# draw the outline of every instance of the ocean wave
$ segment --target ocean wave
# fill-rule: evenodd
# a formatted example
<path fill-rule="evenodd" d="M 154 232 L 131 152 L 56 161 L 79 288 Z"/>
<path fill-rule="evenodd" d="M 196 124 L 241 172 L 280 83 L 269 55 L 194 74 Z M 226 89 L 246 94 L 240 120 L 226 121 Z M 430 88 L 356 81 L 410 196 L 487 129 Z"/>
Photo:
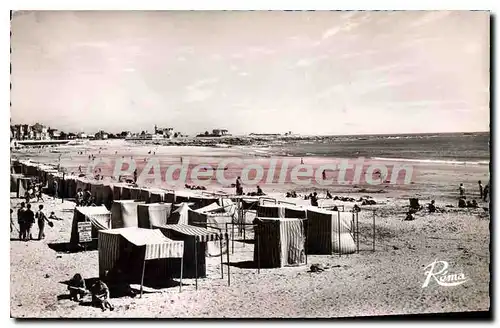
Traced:
<path fill-rule="evenodd" d="M 446 164 L 467 165 L 489 165 L 489 161 L 467 161 L 447 160 L 425 159 L 418 159 L 396 158 L 373 157 L 372 157 L 373 161 L 374 160 L 393 161 L 406 162 L 429 163 L 427 164 Z"/>

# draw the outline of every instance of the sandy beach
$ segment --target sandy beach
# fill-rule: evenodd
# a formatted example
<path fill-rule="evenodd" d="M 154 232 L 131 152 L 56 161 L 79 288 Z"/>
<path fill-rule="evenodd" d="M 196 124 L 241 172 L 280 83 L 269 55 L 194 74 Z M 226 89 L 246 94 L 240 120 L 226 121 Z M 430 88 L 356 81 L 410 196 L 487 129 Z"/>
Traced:
<path fill-rule="evenodd" d="M 181 294 L 176 287 L 145 294 L 142 299 L 126 297 L 111 299 L 117 308 L 112 312 L 104 312 L 89 306 L 81 306 L 67 298 L 65 281 L 78 271 L 87 278 L 98 277 L 98 251 L 64 253 L 53 250 L 50 245 L 69 241 L 75 203 L 45 196 L 44 204 L 47 212 L 53 211 L 63 219 L 47 230 L 47 238 L 42 241 L 20 242 L 15 231 L 11 235 L 11 316 L 16 318 L 39 317 L 180 317 L 184 318 L 257 317 L 340 317 L 443 312 L 485 311 L 489 309 L 490 221 L 487 213 L 482 207 L 489 206 L 480 200 L 477 190 L 477 180 L 488 181 L 488 166 L 476 166 L 419 163 L 414 183 L 408 185 L 354 186 L 333 186 L 328 188 L 331 194 L 356 198 L 371 196 L 378 205 L 363 206 L 359 215 L 361 248 L 359 254 L 341 255 L 310 255 L 307 263 L 319 263 L 332 266 L 324 272 L 310 273 L 309 266 L 275 269 L 262 269 L 259 275 L 255 268 L 246 268 L 240 264 L 253 259 L 253 243 L 236 241 L 234 251 L 230 256 L 231 286 L 227 286 L 227 280 L 221 279 L 219 258 L 207 258 L 207 279 L 199 279 L 199 290 L 194 289 L 194 280 L 187 278 Z M 89 153 L 105 156 L 147 156 L 148 147 L 124 146 L 124 141 L 100 141 L 78 146 L 66 146 L 62 149 L 34 150 L 12 153 L 13 158 L 29 158 L 37 162 L 54 162 L 60 151 L 64 153 L 60 164 L 71 171 L 84 164 Z M 156 155 L 174 160 L 181 156 L 190 156 L 198 161 L 233 156 L 249 157 L 250 151 L 239 148 L 156 147 Z M 450 266 L 449 271 L 464 274 L 468 281 L 458 286 L 452 287 L 440 286 L 434 283 L 424 288 L 425 267 L 436 260 L 447 261 Z M 309 201 L 300 198 L 294 199 L 284 198 L 284 192 L 294 190 L 302 195 L 316 190 L 322 199 L 325 189 L 287 184 L 283 186 L 262 187 L 269 196 L 287 201 L 293 200 L 297 205 L 308 205 Z M 418 197 L 422 205 L 435 198 L 437 207 L 446 210 L 441 213 L 417 212 L 415 221 L 403 221 L 408 208 L 410 197 Z M 478 200 L 480 208 L 457 208 L 458 186 L 460 182 L 464 183 L 468 198 Z M 320 199 L 320 206 L 343 205 L 349 211 L 357 203 Z M 375 252 L 372 248 L 372 224 L 374 214 L 376 223 L 375 240 Z M 21 201 L 11 193 L 11 208 L 16 209 Z M 229 186 L 216 186 L 212 189 L 234 192 Z M 317 160 L 313 158 L 304 158 L 309 162 Z"/>

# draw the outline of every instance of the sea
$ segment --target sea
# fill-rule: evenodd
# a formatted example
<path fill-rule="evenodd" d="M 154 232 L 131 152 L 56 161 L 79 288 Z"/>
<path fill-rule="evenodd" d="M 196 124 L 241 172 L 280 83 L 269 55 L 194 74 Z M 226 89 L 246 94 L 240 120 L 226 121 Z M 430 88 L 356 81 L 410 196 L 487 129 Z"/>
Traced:
<path fill-rule="evenodd" d="M 266 153 L 276 155 L 298 157 L 322 157 L 345 158 L 363 157 L 378 160 L 384 160 L 407 161 L 428 163 L 459 164 L 464 163 L 469 164 L 488 165 L 490 161 L 490 132 L 476 132 L 474 133 L 445 133 L 394 135 L 368 135 L 334 136 L 321 140 L 301 141 L 267 147 Z"/>

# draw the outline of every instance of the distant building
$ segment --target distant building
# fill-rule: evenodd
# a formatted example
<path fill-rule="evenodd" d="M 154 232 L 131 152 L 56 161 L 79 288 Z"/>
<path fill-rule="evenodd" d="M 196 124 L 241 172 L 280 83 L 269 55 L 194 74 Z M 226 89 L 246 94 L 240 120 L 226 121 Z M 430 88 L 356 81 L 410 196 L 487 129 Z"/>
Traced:
<path fill-rule="evenodd" d="M 96 132 L 95 139 L 103 140 L 108 139 L 109 134 L 101 130 L 97 134 Z"/>
<path fill-rule="evenodd" d="M 215 129 L 212 131 L 212 135 L 215 136 L 224 136 L 228 135 L 228 130 L 224 129 Z"/>
<path fill-rule="evenodd" d="M 58 129 L 53 129 L 49 128 L 47 131 L 50 139 L 59 139 L 61 135 L 60 131 L 56 130 Z"/>
<path fill-rule="evenodd" d="M 164 136 L 162 137 L 171 139 L 174 135 L 174 129 L 170 127 L 166 128 L 158 128 L 155 124 L 154 129 L 154 134 Z"/>
<path fill-rule="evenodd" d="M 89 137 L 86 133 L 82 132 L 78 132 L 80 133 L 77 133 L 77 138 L 82 139 L 87 139 Z"/>

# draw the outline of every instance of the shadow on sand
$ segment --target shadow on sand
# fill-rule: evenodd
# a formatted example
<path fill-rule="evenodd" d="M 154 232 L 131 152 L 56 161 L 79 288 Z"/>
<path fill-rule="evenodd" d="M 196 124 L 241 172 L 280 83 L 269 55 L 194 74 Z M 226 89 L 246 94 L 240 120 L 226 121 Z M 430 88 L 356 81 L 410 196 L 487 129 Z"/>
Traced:
<path fill-rule="evenodd" d="M 97 244 L 97 242 L 93 242 L 86 245 L 85 247 L 78 244 L 74 244 L 66 242 L 62 242 L 64 243 L 50 243 L 49 242 L 48 247 L 58 253 L 75 253 L 87 251 L 93 251 L 98 249 Z"/>

